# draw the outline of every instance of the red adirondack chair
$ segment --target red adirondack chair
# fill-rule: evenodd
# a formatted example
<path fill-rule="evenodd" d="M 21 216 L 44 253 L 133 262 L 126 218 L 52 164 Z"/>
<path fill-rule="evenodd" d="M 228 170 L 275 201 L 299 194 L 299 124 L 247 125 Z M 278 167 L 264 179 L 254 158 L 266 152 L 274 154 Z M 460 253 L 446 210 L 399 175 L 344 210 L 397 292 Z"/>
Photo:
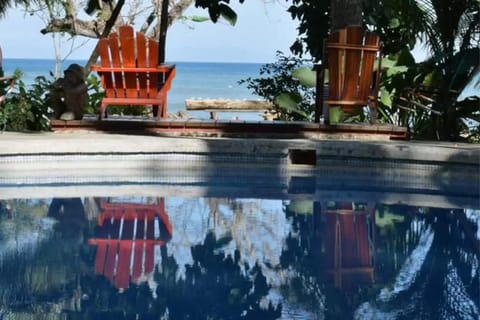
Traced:
<path fill-rule="evenodd" d="M 333 32 L 324 43 L 324 56 L 321 67 L 316 71 L 320 73 L 318 77 L 315 121 L 319 123 L 321 108 L 324 118 L 324 124 L 330 124 L 329 107 L 340 106 L 345 113 L 353 113 L 357 108 L 370 107 L 370 123 L 375 123 L 377 119 L 378 94 L 379 88 L 381 64 L 381 44 L 379 36 L 358 26 L 352 26 Z M 324 88 L 326 69 L 328 69 L 328 88 Z M 324 97 L 324 91 L 328 91 L 327 98 Z M 378 63 L 375 69 L 375 62 Z"/>
<path fill-rule="evenodd" d="M 171 84 L 176 72 L 175 65 L 158 64 L 158 42 L 146 37 L 143 33 L 135 31 L 132 26 L 124 25 L 119 27 L 118 32 L 110 34 L 108 38 L 104 38 L 99 41 L 99 52 L 102 63 L 91 68 L 100 75 L 102 85 L 105 91 L 105 96 L 102 101 L 99 119 L 107 116 L 106 109 L 108 105 L 123 105 L 138 106 L 153 105 L 153 115 L 159 118 L 167 118 L 167 92 L 171 89 Z"/>
<path fill-rule="evenodd" d="M 156 204 L 128 203 L 124 202 L 118 203 L 100 202 L 101 211 L 95 233 L 95 238 L 90 239 L 89 243 L 97 246 L 97 250 L 95 262 L 95 272 L 108 278 L 118 289 L 127 289 L 131 283 L 138 283 L 142 276 L 148 276 L 154 271 L 155 247 L 165 245 L 172 235 L 173 230 L 165 210 L 165 202 L 163 198 L 159 198 Z M 159 225 L 160 235 L 155 238 L 155 223 Z"/>

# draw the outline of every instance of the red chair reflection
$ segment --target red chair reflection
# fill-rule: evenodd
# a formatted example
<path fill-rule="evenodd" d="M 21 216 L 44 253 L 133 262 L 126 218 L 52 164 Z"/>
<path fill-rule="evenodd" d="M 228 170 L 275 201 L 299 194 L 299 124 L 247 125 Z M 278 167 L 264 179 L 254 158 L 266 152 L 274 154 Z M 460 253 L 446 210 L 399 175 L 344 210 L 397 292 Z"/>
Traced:
<path fill-rule="evenodd" d="M 329 207 L 322 205 L 322 211 L 326 216 L 326 246 L 325 250 L 327 275 L 333 276 L 333 280 L 335 287 L 347 290 L 352 290 L 361 285 L 368 285 L 374 283 L 375 241 L 374 225 L 375 223 L 375 207 L 372 203 L 364 206 L 357 206 L 353 203 L 347 202 L 341 202 Z"/>
<path fill-rule="evenodd" d="M 94 238 L 89 240 L 90 244 L 98 246 L 95 261 L 95 272 L 108 278 L 118 289 L 127 289 L 130 283 L 137 283 L 154 271 L 155 259 L 155 246 L 165 245 L 172 235 L 172 228 L 165 210 L 165 202 L 163 198 L 159 198 L 156 204 L 124 203 L 100 202 L 101 211 Z M 157 220 L 161 236 L 155 237 L 155 224 Z"/>

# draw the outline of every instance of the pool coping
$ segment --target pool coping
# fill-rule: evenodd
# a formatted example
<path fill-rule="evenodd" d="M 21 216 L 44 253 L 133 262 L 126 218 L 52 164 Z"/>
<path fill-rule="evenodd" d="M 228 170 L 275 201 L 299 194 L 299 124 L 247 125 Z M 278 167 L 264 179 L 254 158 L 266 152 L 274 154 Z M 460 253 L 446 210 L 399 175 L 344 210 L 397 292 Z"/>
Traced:
<path fill-rule="evenodd" d="M 0 135 L 0 157 L 15 157 L 40 155 L 123 154 L 233 154 L 254 157 L 278 154 L 288 155 L 291 150 L 313 150 L 317 157 L 334 157 L 343 159 L 352 158 L 415 161 L 437 163 L 453 163 L 469 165 L 480 165 L 480 146 L 475 144 L 397 140 L 347 140 L 300 138 L 290 139 L 236 138 L 184 137 L 153 135 L 117 134 L 93 132 L 60 132 L 24 133 L 5 132 Z"/>

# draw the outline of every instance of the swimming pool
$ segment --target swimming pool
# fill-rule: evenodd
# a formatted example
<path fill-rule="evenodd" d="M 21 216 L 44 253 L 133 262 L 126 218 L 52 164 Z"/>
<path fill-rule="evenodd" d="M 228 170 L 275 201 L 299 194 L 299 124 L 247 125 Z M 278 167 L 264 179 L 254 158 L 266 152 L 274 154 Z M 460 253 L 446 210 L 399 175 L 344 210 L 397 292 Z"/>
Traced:
<path fill-rule="evenodd" d="M 478 150 L 397 143 L 351 143 L 347 142 L 208 140 L 173 139 L 160 142 L 133 140 L 124 142 L 123 149 L 112 150 L 97 139 L 91 139 L 88 152 L 61 141 L 39 152 L 26 142 L 15 153 L 7 146 L 0 157 L 0 238 L 2 314 L 5 318 L 99 319 L 312 319 L 476 319 L 479 313 L 479 235 Z"/>

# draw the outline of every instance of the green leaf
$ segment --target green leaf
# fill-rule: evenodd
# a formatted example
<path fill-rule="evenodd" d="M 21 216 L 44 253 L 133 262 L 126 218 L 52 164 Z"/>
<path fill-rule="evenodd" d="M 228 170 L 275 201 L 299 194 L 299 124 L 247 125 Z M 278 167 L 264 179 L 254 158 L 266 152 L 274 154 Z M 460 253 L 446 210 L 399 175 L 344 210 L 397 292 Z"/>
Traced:
<path fill-rule="evenodd" d="M 426 75 L 424 79 L 422 84 L 426 86 L 432 87 L 436 87 L 440 86 L 443 82 L 443 76 L 440 71 L 435 70 L 430 73 Z"/>
<path fill-rule="evenodd" d="M 187 19 L 192 21 L 195 22 L 200 22 L 198 23 L 208 21 L 211 19 L 209 17 L 201 16 L 190 16 L 185 18 L 187 18 Z"/>
<path fill-rule="evenodd" d="M 396 58 L 396 65 L 410 66 L 414 66 L 416 63 L 415 64 L 415 59 L 412 54 L 410 50 L 408 48 L 404 48 L 397 53 Z"/>
<path fill-rule="evenodd" d="M 390 76 L 401 73 L 406 73 L 404 72 L 408 71 L 408 67 L 404 66 L 394 66 L 387 69 L 387 76 Z"/>
<path fill-rule="evenodd" d="M 308 87 L 315 87 L 316 85 L 316 72 L 309 67 L 304 66 L 306 67 L 301 67 L 292 71 L 292 77 L 300 82 L 300 84 L 305 86 Z"/>
<path fill-rule="evenodd" d="M 227 5 L 222 3 L 220 4 L 219 5 L 219 12 L 222 17 L 233 26 L 236 24 L 237 18 L 237 14 Z"/>
<path fill-rule="evenodd" d="M 390 56 L 382 59 L 382 67 L 385 68 L 391 68 L 395 66 L 397 62 L 396 60 L 392 60 Z"/>
<path fill-rule="evenodd" d="M 276 104 L 280 107 L 288 110 L 291 111 L 296 108 L 301 101 L 302 100 L 300 96 L 292 93 L 282 93 L 279 95 L 274 99 Z"/>
<path fill-rule="evenodd" d="M 334 122 L 338 123 L 343 122 L 344 118 L 344 113 L 341 107 L 330 107 L 329 109 L 330 121 L 336 123 Z"/>
<path fill-rule="evenodd" d="M 283 93 L 279 95 L 274 99 L 274 103 L 280 108 L 288 112 L 293 112 L 298 114 L 308 119 L 308 115 L 303 111 L 298 108 L 298 104 L 302 101 L 302 97 L 297 94 L 291 93 Z"/>
<path fill-rule="evenodd" d="M 400 26 L 400 22 L 399 19 L 395 18 L 394 18 L 390 20 L 389 27 L 394 28 L 398 28 Z"/>
<path fill-rule="evenodd" d="M 385 89 L 386 88 L 381 88 L 380 97 L 380 101 L 386 106 L 391 107 L 392 105 L 392 94 Z"/>
<path fill-rule="evenodd" d="M 394 73 L 405 72 L 409 66 L 415 66 L 415 61 L 411 53 L 408 49 L 403 49 L 398 52 L 394 54 L 391 54 L 386 57 L 382 59 L 382 68 L 388 69 L 395 68 L 399 68 L 391 71 Z"/>

